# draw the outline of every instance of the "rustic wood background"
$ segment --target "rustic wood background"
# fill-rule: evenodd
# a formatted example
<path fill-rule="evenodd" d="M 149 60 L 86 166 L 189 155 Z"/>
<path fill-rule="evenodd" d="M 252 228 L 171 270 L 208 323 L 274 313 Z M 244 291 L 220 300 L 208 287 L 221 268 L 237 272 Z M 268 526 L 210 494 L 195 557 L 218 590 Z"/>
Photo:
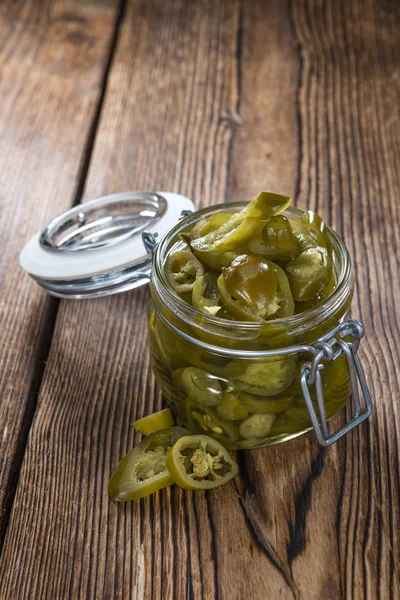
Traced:
<path fill-rule="evenodd" d="M 0 266 L 0 600 L 105 598 L 178 600 L 185 599 L 400 599 L 399 486 L 400 206 L 399 197 L 400 3 L 396 0 L 125 0 L 21 0 L 0 5 L 0 223 L 1 243 Z M 250 198 L 265 187 L 293 195 L 295 205 L 316 210 L 343 235 L 353 258 L 357 288 L 352 315 L 363 320 L 367 333 L 360 352 L 375 405 L 373 416 L 364 426 L 328 450 L 321 450 L 311 434 L 285 445 L 240 454 L 241 475 L 236 482 L 208 494 L 191 494 L 172 488 L 129 506 L 109 503 L 105 488 L 111 471 L 136 440 L 129 422 L 163 405 L 149 366 L 145 323 L 149 294 L 147 288 L 102 300 L 60 302 L 47 296 L 18 268 L 18 253 L 27 238 L 63 209 L 103 193 L 142 188 L 180 191 L 199 205 Z"/>

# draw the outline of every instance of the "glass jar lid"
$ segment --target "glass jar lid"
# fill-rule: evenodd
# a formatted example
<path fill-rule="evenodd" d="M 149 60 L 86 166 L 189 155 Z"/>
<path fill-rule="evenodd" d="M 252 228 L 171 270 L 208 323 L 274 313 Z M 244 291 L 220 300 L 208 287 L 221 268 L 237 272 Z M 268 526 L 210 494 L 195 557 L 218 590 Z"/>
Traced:
<path fill-rule="evenodd" d="M 152 266 L 152 253 L 159 239 L 182 217 L 195 210 L 191 200 L 179 194 L 166 192 L 132 191 L 104 196 L 84 203 L 66 211 L 51 221 L 43 230 L 32 237 L 20 253 L 20 264 L 26 272 L 53 296 L 77 299 L 105 296 L 133 289 L 148 282 Z"/>

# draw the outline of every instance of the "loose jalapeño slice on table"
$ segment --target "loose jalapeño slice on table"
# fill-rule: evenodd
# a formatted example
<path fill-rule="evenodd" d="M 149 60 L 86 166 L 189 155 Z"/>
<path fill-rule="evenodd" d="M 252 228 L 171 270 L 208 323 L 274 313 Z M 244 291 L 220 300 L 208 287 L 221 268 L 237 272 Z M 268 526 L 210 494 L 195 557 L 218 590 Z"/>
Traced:
<path fill-rule="evenodd" d="M 218 487 L 226 483 L 238 474 L 238 466 L 225 448 L 217 441 L 205 435 L 191 435 L 180 438 L 167 454 L 166 463 L 170 474 L 175 483 L 184 489 L 193 490 L 206 490 Z"/>
<path fill-rule="evenodd" d="M 147 496 L 174 483 L 167 468 L 165 458 L 167 453 L 181 436 L 185 436 L 189 433 L 186 429 L 174 426 L 154 433 L 143 439 L 128 455 L 123 458 L 109 480 L 108 493 L 111 499 L 115 501 L 131 501 Z"/>
<path fill-rule="evenodd" d="M 132 427 L 143 435 L 149 435 L 160 430 L 168 428 L 174 425 L 174 419 L 171 410 L 167 408 L 160 411 L 144 417 L 132 423 Z"/>

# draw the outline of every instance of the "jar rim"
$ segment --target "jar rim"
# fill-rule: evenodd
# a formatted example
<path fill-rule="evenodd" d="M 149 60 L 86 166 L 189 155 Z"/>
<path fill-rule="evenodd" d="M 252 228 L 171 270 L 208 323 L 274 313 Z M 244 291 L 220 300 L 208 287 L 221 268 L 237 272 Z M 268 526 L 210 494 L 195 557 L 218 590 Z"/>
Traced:
<path fill-rule="evenodd" d="M 173 289 L 166 278 L 164 268 L 167 256 L 172 246 L 171 244 L 183 230 L 200 219 L 219 212 L 236 212 L 246 207 L 249 202 L 236 202 L 212 205 L 199 210 L 187 216 L 180 221 L 164 235 L 156 248 L 152 273 L 152 282 L 161 300 L 179 317 L 176 310 L 192 320 L 200 326 L 199 319 L 201 319 L 201 326 L 206 326 L 230 329 L 237 327 L 242 331 L 255 332 L 261 327 L 267 331 L 270 326 L 272 330 L 277 327 L 292 330 L 306 328 L 310 322 L 313 326 L 317 323 L 323 321 L 342 306 L 352 291 L 352 270 L 350 257 L 344 242 L 332 228 L 326 225 L 326 229 L 334 249 L 336 258 L 340 259 L 338 278 L 338 283 L 331 295 L 322 302 L 314 307 L 296 315 L 265 321 L 246 321 L 228 320 L 221 317 L 205 314 L 183 300 Z M 281 214 L 299 219 L 306 212 L 291 206 Z"/>

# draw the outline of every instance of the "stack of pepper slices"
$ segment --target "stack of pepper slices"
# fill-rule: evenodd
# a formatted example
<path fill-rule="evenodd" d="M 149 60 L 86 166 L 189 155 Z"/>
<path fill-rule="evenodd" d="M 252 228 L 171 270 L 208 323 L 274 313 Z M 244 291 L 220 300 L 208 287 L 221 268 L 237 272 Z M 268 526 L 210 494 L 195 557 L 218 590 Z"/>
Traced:
<path fill-rule="evenodd" d="M 110 479 L 108 487 L 108 493 L 111 499 L 117 501 L 130 501 L 144 497 L 175 483 L 187 490 L 204 490 L 218 487 L 236 476 L 239 467 L 224 447 L 217 441 L 205 435 L 190 435 L 189 431 L 181 427 L 173 426 L 173 417 L 169 408 L 159 412 L 141 419 L 132 424 L 134 428 L 146 436 L 120 463 Z"/>
<path fill-rule="evenodd" d="M 245 209 L 238 213 L 220 212 L 198 221 L 191 230 L 180 235 L 188 247 L 172 254 L 167 258 L 166 273 L 170 285 L 184 300 L 206 314 L 236 321 L 263 321 L 287 317 L 309 309 L 330 295 L 334 288 L 335 282 L 332 266 L 332 251 L 329 238 L 325 233 L 325 223 L 319 216 L 311 211 L 305 212 L 299 221 L 280 214 L 290 205 L 290 197 L 262 191 Z"/>

